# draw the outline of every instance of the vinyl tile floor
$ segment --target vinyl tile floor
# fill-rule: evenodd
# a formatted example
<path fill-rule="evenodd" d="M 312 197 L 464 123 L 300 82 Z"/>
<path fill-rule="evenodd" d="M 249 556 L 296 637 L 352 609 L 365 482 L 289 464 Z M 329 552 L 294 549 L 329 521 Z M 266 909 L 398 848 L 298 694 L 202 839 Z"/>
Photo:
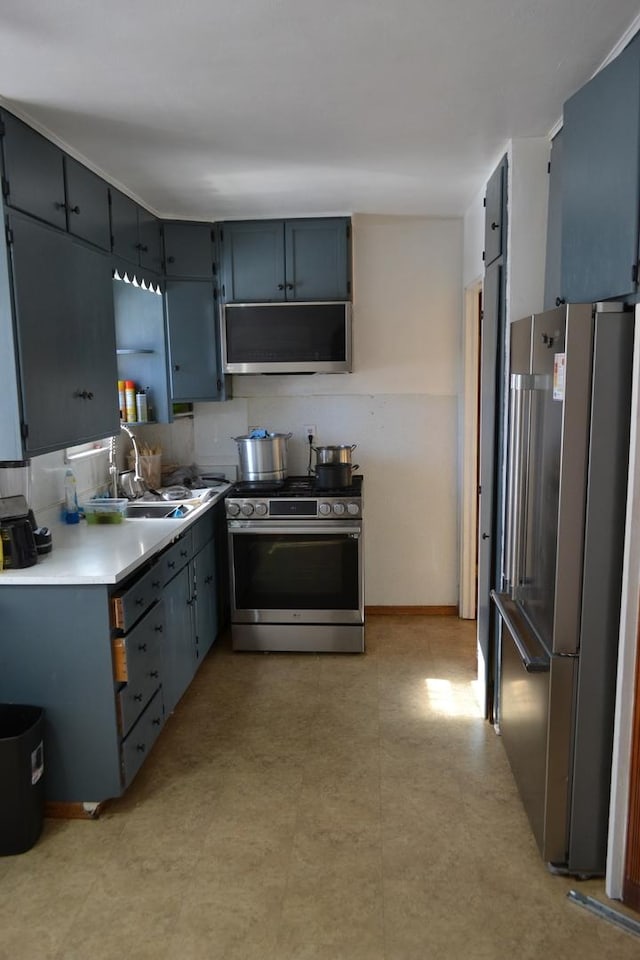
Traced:
<path fill-rule="evenodd" d="M 640 941 L 566 899 L 573 886 L 606 902 L 602 880 L 579 882 L 550 875 L 541 861 L 511 775 L 500 738 L 480 716 L 475 679 L 475 624 L 451 618 L 369 617 L 364 655 L 234 654 L 224 637 L 209 655 L 126 796 L 109 804 L 96 821 L 46 820 L 41 839 L 30 852 L 0 859 L 0 960 L 439 960 L 497 960 L 505 957 L 579 960 L 639 960 Z"/>

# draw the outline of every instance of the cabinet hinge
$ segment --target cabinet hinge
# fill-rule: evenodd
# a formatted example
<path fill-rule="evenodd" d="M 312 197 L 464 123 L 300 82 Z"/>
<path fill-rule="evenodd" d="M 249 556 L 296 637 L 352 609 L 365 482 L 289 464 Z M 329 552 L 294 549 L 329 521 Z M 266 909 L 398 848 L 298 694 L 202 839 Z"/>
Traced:
<path fill-rule="evenodd" d="M 215 228 L 212 228 L 210 232 L 210 235 L 211 241 L 215 243 L 216 239 L 216 233 Z"/>
<path fill-rule="evenodd" d="M 351 225 L 349 224 L 347 224 L 346 229 L 346 233 L 347 239 L 349 239 L 351 235 Z"/>
<path fill-rule="evenodd" d="M 223 242 L 224 238 L 224 233 L 222 229 L 221 229 L 219 233 L 219 239 L 221 243 Z"/>
<path fill-rule="evenodd" d="M 550 174 L 551 170 L 551 161 L 548 161 L 547 168 L 547 173 Z"/>
<path fill-rule="evenodd" d="M 21 425 L 20 430 L 23 441 L 27 441 L 29 432 L 28 424 L 23 422 Z"/>
<path fill-rule="evenodd" d="M 2 194 L 4 198 L 8 198 L 10 191 L 10 185 L 8 180 L 3 176 L 1 181 L 2 187 Z"/>
<path fill-rule="evenodd" d="M 484 263 L 485 259 L 485 251 L 482 251 L 482 260 Z"/>
<path fill-rule="evenodd" d="M 220 393 L 222 392 L 223 386 L 221 379 L 218 378 L 216 383 L 217 387 L 217 392 Z"/>
<path fill-rule="evenodd" d="M 4 137 L 6 132 L 4 121 L 0 119 L 0 137 Z"/>
<path fill-rule="evenodd" d="M 637 263 L 633 264 L 631 274 L 632 272 L 632 281 L 635 285 L 638 281 L 638 263 L 636 262 Z"/>
<path fill-rule="evenodd" d="M 14 239 L 13 230 L 7 225 L 5 229 L 6 239 L 6 244 L 11 245 Z"/>
<path fill-rule="evenodd" d="M 222 287 L 222 297 L 224 298 L 226 297 L 226 293 L 225 284 L 223 284 Z"/>
<path fill-rule="evenodd" d="M 217 265 L 216 261 L 212 261 L 212 274 L 215 276 L 217 273 Z"/>
<path fill-rule="evenodd" d="M 486 207 L 486 195 L 483 199 L 483 207 L 487 208 Z"/>

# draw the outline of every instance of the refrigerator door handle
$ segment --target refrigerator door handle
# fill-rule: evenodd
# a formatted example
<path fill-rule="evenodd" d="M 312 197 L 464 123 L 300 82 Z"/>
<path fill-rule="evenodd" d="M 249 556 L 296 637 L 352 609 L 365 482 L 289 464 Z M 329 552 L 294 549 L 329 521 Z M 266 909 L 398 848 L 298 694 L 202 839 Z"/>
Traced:
<path fill-rule="evenodd" d="M 529 673 L 550 672 L 550 660 L 546 658 L 532 656 L 522 638 L 517 624 L 511 616 L 509 611 L 503 602 L 502 596 L 492 589 L 491 596 L 495 604 L 511 635 L 520 656 L 524 669 Z"/>
<path fill-rule="evenodd" d="M 531 395 L 534 388 L 534 377 L 529 374 L 512 374 L 510 380 L 509 470 L 508 488 L 506 557 L 506 577 L 512 598 L 516 599 L 521 582 L 525 518 L 526 514 L 526 487 L 531 401 Z"/>

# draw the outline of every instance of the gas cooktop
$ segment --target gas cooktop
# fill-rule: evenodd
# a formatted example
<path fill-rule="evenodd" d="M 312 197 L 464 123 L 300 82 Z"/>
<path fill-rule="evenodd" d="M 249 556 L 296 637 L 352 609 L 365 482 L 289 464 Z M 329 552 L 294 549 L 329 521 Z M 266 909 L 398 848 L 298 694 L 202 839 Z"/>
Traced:
<path fill-rule="evenodd" d="M 251 518 L 256 519 L 278 518 L 330 520 L 341 516 L 356 518 L 362 517 L 362 493 L 363 475 L 353 475 L 351 486 L 327 489 L 318 486 L 314 476 L 289 477 L 277 483 L 268 481 L 258 482 L 238 482 L 230 489 L 225 499 L 226 513 L 229 519 Z"/>
<path fill-rule="evenodd" d="M 235 483 L 229 492 L 228 497 L 264 497 L 271 498 L 282 497 L 286 498 L 297 497 L 331 497 L 340 496 L 348 498 L 358 498 L 362 496 L 362 489 L 363 479 L 362 475 L 353 475 L 351 486 L 339 488 L 328 488 L 318 487 L 314 476 L 292 476 L 280 481 L 242 481 Z"/>

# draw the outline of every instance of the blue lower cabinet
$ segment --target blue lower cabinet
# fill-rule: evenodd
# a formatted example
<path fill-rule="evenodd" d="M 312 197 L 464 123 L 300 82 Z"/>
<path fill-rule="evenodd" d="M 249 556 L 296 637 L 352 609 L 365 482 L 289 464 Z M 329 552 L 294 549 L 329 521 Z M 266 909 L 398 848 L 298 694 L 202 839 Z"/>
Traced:
<path fill-rule="evenodd" d="M 184 694 L 217 632 L 216 537 L 217 513 L 210 509 L 170 546 L 120 584 L 20 586 L 0 584 L 2 627 L 0 634 L 0 702 L 33 704 L 45 710 L 45 800 L 61 804 L 95 804 L 123 794 L 148 756 L 166 720 Z"/>

